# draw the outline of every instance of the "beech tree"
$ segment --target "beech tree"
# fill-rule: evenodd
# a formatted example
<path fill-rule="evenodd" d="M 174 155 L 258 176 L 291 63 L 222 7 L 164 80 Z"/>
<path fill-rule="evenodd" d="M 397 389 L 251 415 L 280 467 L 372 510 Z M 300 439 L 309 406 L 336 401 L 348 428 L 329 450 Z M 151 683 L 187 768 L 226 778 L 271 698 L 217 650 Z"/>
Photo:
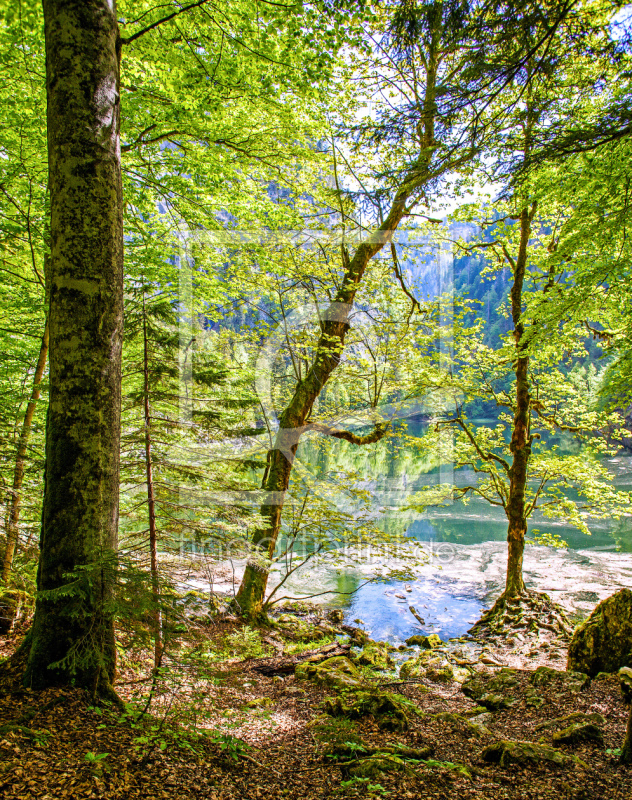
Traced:
<path fill-rule="evenodd" d="M 310 416 L 316 400 L 341 361 L 353 306 L 368 267 L 407 217 L 413 216 L 420 203 L 431 204 L 429 199 L 449 174 L 467 169 L 484 141 L 499 129 L 498 119 L 486 116 L 484 109 L 503 94 L 525 58 L 522 50 L 517 53 L 512 38 L 519 25 L 532 26 L 536 32 L 533 53 L 546 43 L 568 11 L 567 4 L 551 4 L 549 20 L 529 4 L 517 4 L 516 21 L 508 25 L 503 11 L 475 8 L 456 2 L 406 3 L 393 9 L 389 4 L 377 11 L 364 31 L 371 55 L 355 77 L 368 75 L 362 84 L 364 92 L 376 99 L 375 116 L 354 126 L 352 140 L 365 168 L 347 167 L 360 186 L 353 200 L 367 212 L 375 227 L 351 253 L 344 242 L 336 279 L 328 290 L 329 303 L 320 320 L 320 335 L 305 376 L 296 384 L 292 398 L 282 412 L 261 485 L 266 497 L 260 511 L 263 523 L 253 536 L 252 545 L 260 550 L 264 559 L 250 558 L 234 603 L 245 617 L 257 617 L 264 603 L 268 574 L 266 565 L 273 557 L 280 529 L 283 506 L 300 437 L 314 427 Z M 326 434 L 360 445 L 376 441 L 385 432 L 379 423 L 365 435 L 329 427 Z M 352 219 L 340 205 L 342 228 Z M 480 47 L 479 57 L 472 55 Z"/>
<path fill-rule="evenodd" d="M 50 205 L 50 394 L 46 438 L 46 460 L 37 602 L 25 678 L 27 685 L 38 687 L 71 680 L 94 691 L 107 692 L 113 680 L 115 667 L 114 623 L 109 605 L 113 582 L 118 520 L 120 405 L 123 292 L 123 215 L 119 127 L 120 40 L 115 4 L 101 0 L 67 2 L 45 0 L 44 7 L 46 54 L 48 150 Z"/>

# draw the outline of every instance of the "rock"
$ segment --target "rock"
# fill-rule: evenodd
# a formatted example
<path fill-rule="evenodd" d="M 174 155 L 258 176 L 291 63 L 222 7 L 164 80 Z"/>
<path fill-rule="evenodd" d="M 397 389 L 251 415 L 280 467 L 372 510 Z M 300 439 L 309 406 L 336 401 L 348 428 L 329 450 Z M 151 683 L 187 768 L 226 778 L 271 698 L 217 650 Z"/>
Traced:
<path fill-rule="evenodd" d="M 343 630 L 348 634 L 350 639 L 352 643 L 358 646 L 362 646 L 371 641 L 372 641 L 369 636 L 364 630 L 350 626 L 343 626 Z"/>
<path fill-rule="evenodd" d="M 414 635 L 406 640 L 406 644 L 410 646 L 417 645 L 425 649 L 433 649 L 442 646 L 443 642 L 437 634 L 431 634 L 427 636 L 423 635 Z"/>
<path fill-rule="evenodd" d="M 383 642 L 372 642 L 365 645 L 361 652 L 355 656 L 355 663 L 363 666 L 367 666 L 379 670 L 387 670 L 394 667 L 394 662 L 390 656 L 388 650 L 388 645 Z"/>
<path fill-rule="evenodd" d="M 552 740 L 555 747 L 564 744 L 575 744 L 587 741 L 596 742 L 603 745 L 603 732 L 596 724 L 589 722 L 578 722 L 567 727 L 553 735 Z"/>
<path fill-rule="evenodd" d="M 409 680 L 414 680 L 427 677 L 428 670 L 439 670 L 449 667 L 448 662 L 433 651 L 423 651 L 416 657 L 408 660 L 403 663 L 400 668 L 400 677 Z"/>
<path fill-rule="evenodd" d="M 437 668 L 429 667 L 425 672 L 425 677 L 429 680 L 435 683 L 441 683 L 446 684 L 454 681 L 454 673 L 452 668 L 448 663 L 447 665 Z"/>
<path fill-rule="evenodd" d="M 584 673 L 573 671 L 566 671 L 556 670 L 549 667 L 542 666 L 537 668 L 530 678 L 530 683 L 534 686 L 541 687 L 556 684 L 566 691 L 580 691 L 587 687 L 590 682 L 590 676 Z"/>
<path fill-rule="evenodd" d="M 528 707 L 539 708 L 545 703 L 545 699 L 539 695 L 532 689 L 527 689 L 525 692 L 525 703 Z"/>
<path fill-rule="evenodd" d="M 582 723 L 584 724 L 589 723 L 597 726 L 601 726 L 605 724 L 605 720 L 603 716 L 597 713 L 587 714 L 580 712 L 575 712 L 568 715 L 543 722 L 538 724 L 534 730 L 539 731 L 549 729 L 559 729 L 566 728 L 573 724 Z"/>
<path fill-rule="evenodd" d="M 274 703 L 274 699 L 267 697 L 260 697 L 249 701 L 246 705 L 247 708 L 258 708 L 273 705 Z"/>
<path fill-rule="evenodd" d="M 571 670 L 582 671 L 592 677 L 601 671 L 613 673 L 632 662 L 632 589 L 622 589 L 598 604 L 588 619 L 583 622 L 575 631 L 569 646 L 567 667 Z"/>
<path fill-rule="evenodd" d="M 343 622 L 345 616 L 343 611 L 339 609 L 333 609 L 327 614 L 327 618 L 334 624 L 339 624 Z"/>
<path fill-rule="evenodd" d="M 283 613 L 275 621 L 277 625 L 283 629 L 284 637 L 297 641 L 304 642 L 316 641 L 322 639 L 324 630 L 323 628 L 312 624 L 291 614 Z M 326 632 L 338 633 L 337 629 L 331 629 Z"/>
<path fill-rule="evenodd" d="M 455 713 L 444 712 L 435 715 L 435 719 L 443 721 L 467 735 L 472 736 L 491 735 L 491 732 L 482 724 Z"/>
<path fill-rule="evenodd" d="M 505 668 L 493 675 L 477 674 L 472 676 L 462 684 L 462 690 L 466 695 L 491 711 L 496 711 L 502 708 L 509 708 L 514 704 L 515 698 L 512 692 L 519 684 L 517 677 L 517 670 Z"/>
<path fill-rule="evenodd" d="M 625 701 L 628 703 L 632 702 L 632 669 L 629 667 L 622 667 L 618 673 L 622 693 Z"/>
<path fill-rule="evenodd" d="M 505 697 L 499 694 L 491 693 L 486 693 L 478 698 L 477 702 L 492 712 L 511 707 L 515 701 L 512 697 Z"/>
<path fill-rule="evenodd" d="M 458 683 L 461 684 L 465 683 L 470 677 L 472 673 L 469 669 L 462 667 L 454 667 L 452 671 L 453 671 L 453 680 Z"/>
<path fill-rule="evenodd" d="M 365 716 L 373 716 L 376 720 L 380 729 L 392 731 L 406 731 L 409 725 L 407 709 L 413 707 L 411 703 L 401 696 L 391 693 L 372 690 L 372 691 L 357 691 L 350 703 L 340 698 L 331 698 L 325 701 L 324 708 L 327 713 L 334 717 L 345 717 L 349 719 L 358 719 Z"/>
<path fill-rule="evenodd" d="M 404 600 L 406 599 L 405 595 L 400 593 L 396 593 L 394 596 L 399 599 Z"/>
<path fill-rule="evenodd" d="M 349 773 L 355 778 L 374 779 L 379 778 L 384 772 L 404 770 L 405 765 L 401 758 L 393 755 L 380 755 L 382 754 L 360 759 L 354 764 L 348 768 Z"/>
<path fill-rule="evenodd" d="M 315 664 L 307 662 L 297 665 L 295 675 L 298 680 L 310 680 L 322 685 L 339 690 L 359 688 L 363 686 L 360 674 L 352 662 L 346 656 L 336 656 Z"/>
<path fill-rule="evenodd" d="M 469 716 L 469 721 L 480 726 L 486 726 L 490 724 L 493 720 L 493 714 L 487 712 L 483 712 L 470 717 Z"/>
<path fill-rule="evenodd" d="M 481 756 L 487 763 L 498 763 L 502 768 L 514 764 L 524 765 L 536 763 L 549 762 L 559 766 L 565 766 L 572 763 L 588 768 L 581 760 L 574 756 L 565 754 L 547 745 L 525 741 L 500 740 L 487 747 L 482 751 Z"/>

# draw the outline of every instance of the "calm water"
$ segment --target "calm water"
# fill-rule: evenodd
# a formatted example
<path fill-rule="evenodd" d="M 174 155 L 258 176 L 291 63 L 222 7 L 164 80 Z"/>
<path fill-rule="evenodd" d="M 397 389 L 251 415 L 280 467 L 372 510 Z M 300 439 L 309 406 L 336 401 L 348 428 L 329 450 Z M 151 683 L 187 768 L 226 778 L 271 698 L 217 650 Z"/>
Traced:
<path fill-rule="evenodd" d="M 398 644 L 415 633 L 438 633 L 443 640 L 464 634 L 503 589 L 506 560 L 506 519 L 503 512 L 478 499 L 434 509 L 422 514 L 403 510 L 408 496 L 430 482 L 442 480 L 441 469 L 413 447 L 391 452 L 379 444 L 373 448 L 339 447 L 332 453 L 301 451 L 302 460 L 332 493 L 336 471 L 343 467 L 365 477 L 361 485 L 371 493 L 375 507 L 389 508 L 379 524 L 389 530 L 405 531 L 414 552 L 417 544 L 427 552 L 427 564 L 413 566 L 403 553 L 378 565 L 408 573 L 400 580 L 383 580 L 366 583 L 374 573 L 375 564 L 341 567 L 324 558 L 310 566 L 287 584 L 287 594 L 296 595 L 330 591 L 319 600 L 344 609 L 347 622 L 360 624 L 375 638 Z M 594 521 L 590 537 L 571 527 L 535 515 L 530 519 L 530 528 L 557 535 L 569 545 L 565 549 L 528 545 L 525 554 L 524 570 L 527 586 L 549 594 L 578 618 L 586 616 L 598 601 L 622 586 L 632 587 L 632 521 Z M 608 460 L 614 482 L 621 488 L 632 489 L 632 458 L 624 455 Z M 473 478 L 463 474 L 454 476 L 456 483 Z M 423 621 L 422 625 L 409 610 L 412 605 Z M 340 508 L 345 502 L 341 494 Z"/>

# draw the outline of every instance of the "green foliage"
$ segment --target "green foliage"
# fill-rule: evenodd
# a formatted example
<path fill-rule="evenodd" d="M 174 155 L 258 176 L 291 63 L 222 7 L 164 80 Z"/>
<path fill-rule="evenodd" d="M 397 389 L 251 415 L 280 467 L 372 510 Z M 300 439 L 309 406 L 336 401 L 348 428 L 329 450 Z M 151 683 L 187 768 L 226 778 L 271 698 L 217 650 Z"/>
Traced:
<path fill-rule="evenodd" d="M 255 658 L 264 656 L 270 648 L 265 648 L 261 640 L 261 632 L 245 624 L 242 628 L 234 630 L 226 639 L 227 646 L 231 655 L 246 659 L 247 658 Z"/>
<path fill-rule="evenodd" d="M 390 794 L 380 783 L 372 783 L 371 779 L 354 776 L 349 779 L 341 781 L 338 791 L 344 793 L 350 789 L 365 787 L 369 797 L 377 796 L 384 797 Z"/>
<path fill-rule="evenodd" d="M 84 759 L 91 765 L 95 765 L 100 763 L 110 755 L 109 753 L 103 753 L 97 754 L 93 752 L 89 751 L 84 755 Z"/>
<path fill-rule="evenodd" d="M 209 734 L 210 741 L 219 746 L 220 752 L 236 762 L 252 748 L 242 740 L 229 734 L 217 734 Z"/>

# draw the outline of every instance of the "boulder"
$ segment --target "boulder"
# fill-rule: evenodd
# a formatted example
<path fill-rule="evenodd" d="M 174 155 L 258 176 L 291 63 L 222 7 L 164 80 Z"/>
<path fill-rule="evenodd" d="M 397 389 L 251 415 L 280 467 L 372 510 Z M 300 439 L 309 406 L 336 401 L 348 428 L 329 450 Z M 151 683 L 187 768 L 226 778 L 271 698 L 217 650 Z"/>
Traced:
<path fill-rule="evenodd" d="M 424 649 L 434 649 L 443 645 L 441 638 L 436 634 L 431 634 L 427 636 L 423 635 L 414 635 L 406 640 L 406 644 L 410 646 L 415 645 L 422 647 Z"/>
<path fill-rule="evenodd" d="M 564 766 L 574 763 L 586 767 L 585 763 L 576 757 L 565 754 L 547 745 L 525 741 L 501 740 L 490 745 L 482 751 L 481 756 L 487 763 L 498 763 L 502 768 L 514 764 L 525 765 L 546 762 L 560 766 Z"/>
<path fill-rule="evenodd" d="M 622 667 L 618 673 L 622 693 L 625 701 L 628 703 L 632 702 L 632 669 L 629 667 Z"/>
<path fill-rule="evenodd" d="M 568 651 L 568 669 L 583 671 L 593 678 L 601 671 L 613 673 L 632 662 L 632 589 L 622 589 L 599 603 L 590 616 L 574 632 Z"/>
<path fill-rule="evenodd" d="M 457 714 L 448 712 L 442 712 L 435 715 L 435 719 L 442 721 L 448 724 L 468 736 L 474 736 L 491 735 L 491 733 L 484 724 Z M 492 718 L 490 713 L 489 717 Z"/>
<path fill-rule="evenodd" d="M 603 733 L 600 727 L 591 722 L 577 722 L 559 731 L 553 735 L 552 739 L 553 745 L 558 746 L 564 744 L 576 744 L 588 741 L 595 742 L 603 745 Z"/>
<path fill-rule="evenodd" d="M 585 724 L 589 723 L 599 727 L 605 725 L 605 719 L 601 714 L 595 713 L 588 714 L 581 712 L 573 712 L 571 714 L 545 721 L 536 725 L 535 730 L 538 731 L 553 729 L 560 730 L 576 724 Z"/>
<path fill-rule="evenodd" d="M 360 653 L 355 658 L 355 663 L 363 666 L 367 666 L 379 670 L 387 670 L 394 667 L 394 662 L 390 656 L 389 651 L 389 646 L 383 642 L 370 642 L 365 645 Z"/>
<path fill-rule="evenodd" d="M 331 698 L 326 700 L 323 707 L 326 713 L 333 717 L 345 717 L 349 719 L 357 719 L 367 716 L 373 716 L 376 720 L 380 729 L 392 731 L 406 731 L 409 725 L 407 709 L 415 706 L 400 695 L 387 692 L 374 691 L 358 691 L 349 703 L 339 698 Z"/>
<path fill-rule="evenodd" d="M 516 669 L 504 668 L 494 675 L 486 674 L 478 674 L 474 675 L 463 683 L 462 688 L 464 694 L 490 711 L 496 711 L 502 708 L 509 708 L 515 701 L 514 690 L 519 686 Z"/>
<path fill-rule="evenodd" d="M 350 660 L 344 656 L 336 656 L 315 664 L 307 662 L 297 665 L 295 675 L 298 680 L 310 680 L 319 684 L 338 690 L 360 688 L 362 684 L 360 673 Z"/>
<path fill-rule="evenodd" d="M 491 692 L 480 696 L 477 700 L 478 703 L 483 706 L 491 712 L 500 711 L 498 710 L 509 708 L 515 703 L 515 699 L 510 696 L 505 696 Z"/>
<path fill-rule="evenodd" d="M 449 664 L 445 659 L 432 651 L 422 651 L 417 657 L 409 659 L 402 664 L 400 668 L 400 676 L 407 680 L 414 680 L 426 677 L 427 670 L 437 670 L 445 667 Z"/>
<path fill-rule="evenodd" d="M 587 687 L 590 682 L 590 676 L 584 673 L 571 670 L 567 671 L 556 670 L 549 667 L 541 666 L 536 669 L 530 678 L 530 683 L 536 687 L 544 687 L 555 685 L 562 691 L 580 691 Z"/>
<path fill-rule="evenodd" d="M 428 680 L 434 683 L 446 684 L 454 682 L 454 673 L 451 665 L 447 664 L 439 667 L 430 667 L 426 669 L 425 676 Z"/>

